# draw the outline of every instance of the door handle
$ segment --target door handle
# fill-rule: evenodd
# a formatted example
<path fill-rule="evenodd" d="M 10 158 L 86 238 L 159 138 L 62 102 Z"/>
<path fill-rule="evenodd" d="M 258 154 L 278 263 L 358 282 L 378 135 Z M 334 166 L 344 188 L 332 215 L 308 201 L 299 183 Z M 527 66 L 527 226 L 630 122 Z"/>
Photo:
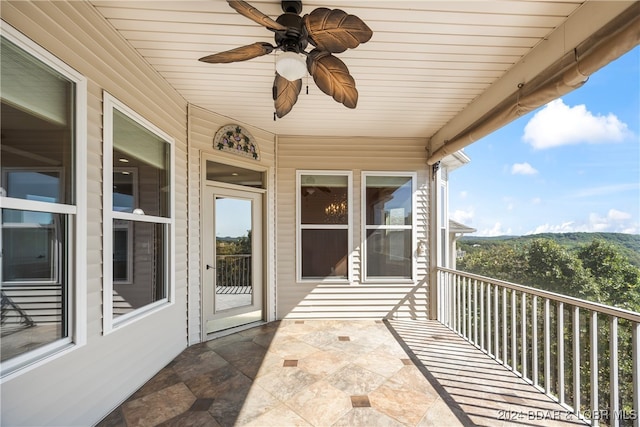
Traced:
<path fill-rule="evenodd" d="M 207 264 L 206 263 L 206 268 L 207 270 L 211 269 L 215 269 L 213 270 L 217 269 L 211 265 Z"/>

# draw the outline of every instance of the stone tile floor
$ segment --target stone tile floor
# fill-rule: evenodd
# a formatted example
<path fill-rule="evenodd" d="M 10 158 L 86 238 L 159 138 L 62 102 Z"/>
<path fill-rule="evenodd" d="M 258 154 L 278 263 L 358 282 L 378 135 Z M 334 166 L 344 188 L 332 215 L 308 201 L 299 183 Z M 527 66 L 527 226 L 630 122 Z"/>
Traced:
<path fill-rule="evenodd" d="M 284 320 L 259 326 L 188 348 L 97 425 L 101 427 L 122 426 L 368 426 L 428 426 L 585 425 L 558 405 L 440 324 L 432 321 L 316 320 Z"/>

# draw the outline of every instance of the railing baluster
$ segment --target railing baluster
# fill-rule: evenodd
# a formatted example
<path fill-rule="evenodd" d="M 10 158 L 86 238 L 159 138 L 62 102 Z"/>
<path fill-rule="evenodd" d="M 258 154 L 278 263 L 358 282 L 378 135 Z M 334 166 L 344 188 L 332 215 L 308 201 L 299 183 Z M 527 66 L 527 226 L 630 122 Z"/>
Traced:
<path fill-rule="evenodd" d="M 581 369 L 580 338 L 580 310 L 578 306 L 574 306 L 573 309 L 573 370 L 574 392 L 574 400 L 573 405 L 575 413 L 579 415 L 581 410 L 580 406 L 581 392 L 580 369 Z"/>
<path fill-rule="evenodd" d="M 498 306 L 499 296 L 498 285 L 494 285 L 494 348 L 495 350 L 494 355 L 497 361 L 499 358 L 499 334 L 498 319 L 499 313 Z"/>
<path fill-rule="evenodd" d="M 485 285 L 482 280 L 480 283 L 480 289 L 479 293 L 480 297 L 480 304 L 479 302 L 480 308 L 480 345 L 481 349 L 485 350 L 485 319 L 484 315 L 485 311 L 484 306 L 484 293 Z"/>
<path fill-rule="evenodd" d="M 528 378 L 527 365 L 527 327 L 526 308 L 526 304 L 527 300 L 525 292 L 522 292 L 521 295 L 521 370 L 523 378 Z"/>
<path fill-rule="evenodd" d="M 457 333 L 460 333 L 461 329 L 460 324 L 461 326 L 461 306 L 460 287 L 461 277 L 457 276 L 455 281 L 456 285 L 456 314 L 455 323 L 456 327 L 455 329 Z"/>
<path fill-rule="evenodd" d="M 449 327 L 455 331 L 455 325 L 453 321 L 455 317 L 456 309 L 456 303 L 455 294 L 456 290 L 455 283 L 451 278 L 453 277 L 449 273 L 449 293 L 450 305 L 451 309 L 449 311 Z"/>
<path fill-rule="evenodd" d="M 632 417 L 634 427 L 640 427 L 636 414 L 640 412 L 640 316 L 635 312 L 480 276 L 439 267 L 437 276 L 438 303 L 442 302 L 438 310 L 438 316 L 453 330 L 503 365 L 517 373 L 541 391 L 555 399 L 582 419 L 589 421 L 595 426 L 599 425 L 599 419 L 607 414 L 610 425 L 619 427 L 621 418 L 628 422 Z M 610 374 L 608 389 L 610 401 L 606 401 L 607 413 L 599 409 L 599 357 L 598 350 L 600 345 L 608 345 Z M 628 357 L 632 357 L 633 393 L 632 401 L 624 400 L 621 408 L 620 366 L 629 364 Z M 619 319 L 630 322 L 632 335 L 632 354 L 619 354 Z M 609 316 L 609 329 L 605 343 L 599 344 L 598 314 Z M 582 330 L 581 326 L 582 314 L 581 309 L 589 312 L 589 335 L 587 344 L 581 337 Z M 582 374 L 586 354 L 582 354 L 588 344 L 591 350 L 587 362 L 590 369 L 588 380 Z M 571 340 L 572 368 L 566 366 L 566 340 Z M 571 307 L 572 327 L 565 330 L 565 307 Z M 588 384 L 590 394 L 588 404 L 583 395 L 582 381 Z M 572 369 L 572 384 L 566 384 L 567 369 Z M 544 306 L 539 308 L 538 298 L 543 298 Z M 539 319 L 542 315 L 544 324 L 539 326 Z M 557 367 L 552 369 L 552 361 L 557 363 Z M 553 332 L 557 341 L 551 342 Z M 543 339 L 539 341 L 541 327 Z M 545 377 L 542 385 L 540 375 Z M 540 345 L 544 347 L 541 356 Z M 511 291 L 511 298 L 506 297 Z"/>
<path fill-rule="evenodd" d="M 461 310 L 461 326 L 462 336 L 468 339 L 466 332 L 467 332 L 467 317 L 468 312 L 467 311 L 468 305 L 466 297 L 467 295 L 467 278 L 461 278 L 462 293 L 461 297 L 462 301 Z"/>
<path fill-rule="evenodd" d="M 538 296 L 534 295 L 532 299 L 532 381 L 535 387 L 539 386 L 539 366 L 538 359 L 539 361 L 538 346 L 538 332 L 537 309 L 537 302 Z"/>
<path fill-rule="evenodd" d="M 600 425 L 598 419 L 595 415 L 599 409 L 598 404 L 598 357 L 598 320 L 596 311 L 590 311 L 590 350 L 591 390 L 591 406 L 590 410 L 591 414 L 591 425 L 594 426 Z"/>
<path fill-rule="evenodd" d="M 560 405 L 565 403 L 565 391 L 564 358 L 564 304 L 558 301 L 557 308 L 557 360 L 558 396 Z"/>
<path fill-rule="evenodd" d="M 448 305 L 449 307 L 447 311 L 448 313 L 448 319 L 449 327 L 453 327 L 453 317 L 455 312 L 454 289 L 454 284 L 453 277 L 450 272 L 447 276 L 447 291 Z"/>
<path fill-rule="evenodd" d="M 474 280 L 473 285 L 473 341 L 476 346 L 478 345 L 478 300 L 477 302 L 478 296 L 478 285 L 477 280 Z"/>
<path fill-rule="evenodd" d="M 636 416 L 633 422 L 634 427 L 640 427 L 640 409 L 640 323 L 636 322 L 632 322 L 632 345 L 633 347 L 632 354 L 633 398 L 632 411 Z"/>
<path fill-rule="evenodd" d="M 507 358 L 507 299 L 507 288 L 503 286 L 502 291 L 502 350 L 502 360 L 508 367 Z"/>
<path fill-rule="evenodd" d="M 550 300 L 547 298 L 545 298 L 544 305 L 544 324 L 543 322 L 544 330 L 544 381 L 545 385 L 544 387 L 545 393 L 550 394 L 550 327 Z"/>
<path fill-rule="evenodd" d="M 610 318 L 610 375 L 610 427 L 619 427 L 619 416 L 620 411 L 619 406 L 618 369 L 618 318 L 612 315 Z"/>
<path fill-rule="evenodd" d="M 516 315 L 516 291 L 511 289 L 511 360 L 513 371 L 517 373 L 517 356 L 516 352 L 517 348 L 517 338 Z"/>
<path fill-rule="evenodd" d="M 487 329 L 486 334 L 487 346 L 488 354 L 495 355 L 495 354 L 492 350 L 492 311 L 491 307 L 492 303 L 492 298 L 491 300 L 493 284 L 488 283 L 486 286 L 487 322 Z"/>

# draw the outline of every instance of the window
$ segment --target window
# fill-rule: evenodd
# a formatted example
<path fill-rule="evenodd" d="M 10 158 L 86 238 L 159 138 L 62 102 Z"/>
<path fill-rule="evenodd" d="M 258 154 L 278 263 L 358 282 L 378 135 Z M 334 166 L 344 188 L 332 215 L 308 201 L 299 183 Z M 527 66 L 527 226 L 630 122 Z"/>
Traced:
<path fill-rule="evenodd" d="M 107 93 L 104 97 L 105 140 L 104 147 L 104 289 L 105 311 L 104 330 L 108 332 L 132 319 L 151 312 L 169 303 L 173 284 L 173 223 L 174 209 L 172 192 L 173 186 L 173 139 Z"/>
<path fill-rule="evenodd" d="M 415 174 L 369 173 L 364 172 L 363 177 L 363 206 L 362 210 L 364 230 L 364 263 L 365 279 L 413 279 L 414 225 L 414 188 Z"/>
<path fill-rule="evenodd" d="M 351 172 L 312 172 L 298 171 L 297 176 L 298 201 L 297 206 L 298 280 L 350 280 L 350 255 L 352 246 L 351 229 L 351 213 L 350 206 L 352 182 Z"/>
<path fill-rule="evenodd" d="M 0 353 L 3 377 L 28 367 L 36 366 L 55 354 L 85 343 L 85 308 L 86 228 L 85 218 L 86 158 L 86 79 L 9 26 L 3 26 L 0 41 L 0 118 L 2 137 L 0 144 L 0 206 L 2 263 L 0 270 L 1 315 L 0 336 Z"/>

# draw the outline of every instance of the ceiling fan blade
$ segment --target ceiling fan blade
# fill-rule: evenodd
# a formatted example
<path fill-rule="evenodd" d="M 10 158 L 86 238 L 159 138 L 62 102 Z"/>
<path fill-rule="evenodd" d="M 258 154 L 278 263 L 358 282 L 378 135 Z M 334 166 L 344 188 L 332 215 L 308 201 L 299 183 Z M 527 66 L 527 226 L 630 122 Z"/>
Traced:
<path fill-rule="evenodd" d="M 315 49 L 307 55 L 307 67 L 310 74 L 312 75 L 317 86 L 326 94 L 333 97 L 333 99 L 349 108 L 355 108 L 358 100 L 358 93 L 355 85 L 355 81 L 350 74 L 346 65 L 339 59 L 328 52 Z"/>
<path fill-rule="evenodd" d="M 279 30 L 287 30 L 287 27 L 280 24 L 254 7 L 248 3 L 244 1 L 240 0 L 227 0 L 230 6 L 242 15 L 265 27 L 270 30 L 274 31 Z"/>
<path fill-rule="evenodd" d="M 293 82 L 281 76 L 276 71 L 276 74 L 273 86 L 273 98 L 277 117 L 281 118 L 290 112 L 292 108 L 298 100 L 298 96 L 301 91 L 302 85 L 302 80 L 300 79 L 293 81 Z"/>
<path fill-rule="evenodd" d="M 361 44 L 370 40 L 373 33 L 371 29 L 357 16 L 348 14 L 340 9 L 317 8 L 310 13 L 304 16 L 303 21 L 309 35 L 309 41 L 319 49 L 333 53 L 339 53 L 344 51 L 348 48 L 354 48 Z"/>
<path fill-rule="evenodd" d="M 210 63 L 228 63 L 248 60 L 271 53 L 276 48 L 267 42 L 257 42 L 252 44 L 240 47 L 226 51 L 206 56 L 199 59 L 199 61 Z"/>

